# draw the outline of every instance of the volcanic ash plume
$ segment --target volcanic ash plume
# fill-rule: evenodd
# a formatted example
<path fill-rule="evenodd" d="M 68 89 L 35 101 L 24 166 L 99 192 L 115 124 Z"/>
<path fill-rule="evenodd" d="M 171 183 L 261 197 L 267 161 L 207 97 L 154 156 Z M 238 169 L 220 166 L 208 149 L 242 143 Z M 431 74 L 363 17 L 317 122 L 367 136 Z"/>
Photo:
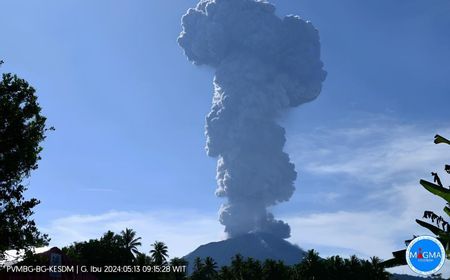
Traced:
<path fill-rule="evenodd" d="M 280 111 L 314 100 L 320 93 L 322 83 L 326 76 L 320 57 L 320 46 L 318 33 L 311 23 L 305 21 L 296 16 L 288 16 L 282 19 L 275 15 L 275 7 L 269 3 L 250 0 L 203 0 L 193 9 L 189 9 L 182 19 L 183 30 L 178 40 L 188 59 L 198 65 L 208 65 L 215 68 L 214 93 L 211 110 L 206 118 L 207 152 L 209 156 L 218 158 L 216 194 L 220 197 L 226 197 L 227 201 L 220 209 L 220 221 L 230 237 L 251 232 L 266 232 L 282 238 L 288 238 L 290 234 L 290 226 L 282 221 L 274 219 L 273 215 L 267 211 L 267 207 L 289 200 L 295 189 L 294 184 L 297 174 L 288 156 L 283 150 L 285 142 L 285 130 L 275 121 Z"/>

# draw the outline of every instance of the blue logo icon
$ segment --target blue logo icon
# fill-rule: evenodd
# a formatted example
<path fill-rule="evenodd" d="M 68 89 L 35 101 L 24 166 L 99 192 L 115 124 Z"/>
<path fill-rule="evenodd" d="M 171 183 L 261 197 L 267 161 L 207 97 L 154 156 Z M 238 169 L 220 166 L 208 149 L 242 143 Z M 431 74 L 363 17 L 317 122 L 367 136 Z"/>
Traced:
<path fill-rule="evenodd" d="M 412 240 L 408 246 L 406 252 L 406 258 L 408 266 L 415 272 L 422 275 L 430 275 L 437 272 L 443 266 L 446 257 L 444 248 L 440 241 L 433 237 L 429 236 L 421 236 Z"/>

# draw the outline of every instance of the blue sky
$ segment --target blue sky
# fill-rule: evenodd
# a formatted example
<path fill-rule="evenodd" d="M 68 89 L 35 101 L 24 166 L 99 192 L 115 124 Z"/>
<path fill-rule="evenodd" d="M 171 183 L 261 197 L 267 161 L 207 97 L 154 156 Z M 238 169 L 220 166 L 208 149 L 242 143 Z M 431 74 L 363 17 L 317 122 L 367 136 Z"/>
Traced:
<path fill-rule="evenodd" d="M 36 88 L 49 125 L 56 127 L 56 131 L 48 134 L 39 168 L 29 180 L 28 196 L 42 200 L 34 215 L 42 229 L 51 235 L 53 245 L 62 246 L 74 241 L 97 237 L 107 229 L 120 230 L 126 226 L 135 228 L 144 240 L 143 251 L 148 251 L 150 243 L 157 239 L 166 240 L 173 256 L 186 254 L 198 245 L 223 238 L 222 228 L 216 219 L 221 200 L 215 197 L 215 160 L 205 155 L 204 118 L 211 105 L 213 73 L 211 69 L 191 65 L 176 42 L 183 13 L 197 2 L 192 0 L 164 1 L 11 1 L 2 3 L 0 58 L 6 61 L 1 71 L 18 73 Z M 291 200 L 274 208 L 275 215 L 289 221 L 292 228 L 291 241 L 307 249 L 316 247 L 323 255 L 355 253 L 364 257 L 375 255 L 388 259 L 392 250 L 402 248 L 404 240 L 415 234 L 426 233 L 412 220 L 428 209 L 439 211 L 445 203 L 419 188 L 418 179 L 429 178 L 429 171 L 440 170 L 450 155 L 449 150 L 431 143 L 435 133 L 450 135 L 448 104 L 450 100 L 450 38 L 448 34 L 450 7 L 449 1 L 401 0 L 396 1 L 320 0 L 288 1 L 274 0 L 279 15 L 296 14 L 314 23 L 321 36 L 322 56 L 328 76 L 321 94 L 317 100 L 285 113 L 280 119 L 287 132 L 287 149 L 299 173 L 296 192 Z"/>

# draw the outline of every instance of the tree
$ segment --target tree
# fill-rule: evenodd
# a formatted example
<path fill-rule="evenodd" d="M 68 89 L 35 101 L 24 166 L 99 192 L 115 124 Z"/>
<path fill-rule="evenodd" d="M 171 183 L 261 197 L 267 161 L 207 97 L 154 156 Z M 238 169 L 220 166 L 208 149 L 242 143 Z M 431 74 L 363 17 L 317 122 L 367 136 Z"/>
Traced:
<path fill-rule="evenodd" d="M 237 279 L 243 279 L 244 265 L 244 260 L 242 255 L 238 254 L 232 258 L 231 267 L 231 271 Z"/>
<path fill-rule="evenodd" d="M 250 257 L 251 258 L 247 258 L 247 260 L 244 264 L 244 270 L 243 268 L 244 273 L 243 278 L 246 279 L 262 279 L 263 277 L 263 273 L 261 264 L 259 260 L 256 260 Z"/>
<path fill-rule="evenodd" d="M 107 231 L 100 239 L 92 239 L 88 241 L 81 242 L 77 242 L 67 247 L 62 248 L 62 251 L 71 258 L 83 264 L 100 266 L 107 265 L 124 265 L 131 264 L 127 254 L 128 252 L 123 246 L 121 236 L 111 231 Z"/>
<path fill-rule="evenodd" d="M 141 258 L 139 253 L 138 258 L 135 263 L 130 257 L 130 251 L 125 248 L 122 236 L 111 231 L 107 231 L 98 239 L 92 239 L 88 241 L 80 242 L 76 242 L 69 246 L 61 249 L 71 259 L 81 264 L 88 266 L 95 266 L 99 267 L 108 266 L 119 266 L 121 267 L 129 265 L 147 265 L 145 255 L 143 257 L 143 263 L 141 264 Z M 135 275 L 132 273 L 96 273 L 96 277 L 101 280 L 134 280 L 140 275 Z"/>
<path fill-rule="evenodd" d="M 446 253 L 446 258 L 450 260 L 450 224 L 441 216 L 436 214 L 432 211 L 424 211 L 423 219 L 431 220 L 431 224 L 422 220 L 416 219 L 416 222 L 421 226 L 427 229 L 437 236 L 436 237 L 444 246 Z M 433 183 L 426 180 L 420 180 L 420 185 L 433 194 L 440 197 L 446 201 L 446 205 L 442 210 L 450 217 L 450 189 L 443 186 L 440 178 L 437 172 L 431 172 L 433 179 Z M 393 258 L 382 263 L 383 267 L 393 267 L 402 265 L 406 265 L 405 249 L 391 253 L 395 256 Z M 439 135 L 435 135 L 434 142 L 436 144 L 445 144 L 450 145 L 450 140 L 447 139 Z M 444 171 L 450 174 L 450 165 L 446 164 L 444 166 Z M 407 245 L 413 240 L 405 240 L 405 244 Z"/>
<path fill-rule="evenodd" d="M 281 261 L 276 261 L 269 259 L 268 259 L 264 261 L 262 271 L 262 280 L 272 280 L 285 279 L 289 279 L 290 275 L 290 271 L 286 265 Z"/>
<path fill-rule="evenodd" d="M 138 252 L 136 256 L 135 261 L 136 265 L 143 266 L 147 266 L 151 265 L 151 257 L 143 253 Z"/>
<path fill-rule="evenodd" d="M 348 259 L 344 259 L 339 256 L 333 256 L 326 259 L 320 258 L 318 252 L 309 249 L 302 261 L 298 264 L 291 266 L 284 264 L 283 261 L 267 259 L 261 264 L 260 261 L 249 258 L 245 259 L 239 254 L 232 258 L 232 263 L 228 266 L 224 266 L 218 271 L 217 276 L 215 273 L 208 275 L 205 271 L 212 259 L 208 257 L 203 261 L 199 258 L 194 259 L 194 269 L 190 279 L 195 280 L 207 280 L 211 279 L 230 280 L 251 280 L 255 279 L 268 280 L 276 280 L 280 279 L 293 280 L 339 280 L 343 279 L 350 280 L 358 280 L 362 279 L 373 280 L 386 280 L 390 279 L 390 274 L 382 267 L 380 258 L 374 257 L 369 260 L 360 260 L 356 256 L 352 256 Z"/>
<path fill-rule="evenodd" d="M 364 278 L 362 274 L 362 272 L 361 261 L 354 255 L 353 254 L 350 258 L 345 260 L 345 265 L 349 275 L 348 279 L 351 280 L 358 280 Z"/>
<path fill-rule="evenodd" d="M 187 274 L 185 270 L 181 270 L 183 271 L 171 271 L 170 278 L 168 279 L 173 280 L 183 280 L 187 279 Z M 185 259 L 181 258 L 173 258 L 170 262 L 170 266 L 175 268 L 176 267 L 187 267 L 188 263 Z"/>
<path fill-rule="evenodd" d="M 194 260 L 193 269 L 192 274 L 190 278 L 192 280 L 204 280 L 205 278 L 203 274 L 204 269 L 204 264 L 201 258 L 200 257 L 196 257 Z"/>
<path fill-rule="evenodd" d="M 323 273 L 323 264 L 317 252 L 313 250 L 308 250 L 302 262 L 299 264 L 297 268 L 299 272 L 299 274 L 302 278 L 300 279 L 315 279 L 313 280 L 319 279 L 323 279 L 323 278 L 319 276 Z"/>
<path fill-rule="evenodd" d="M 220 270 L 219 272 L 218 279 L 223 280 L 231 280 L 240 279 L 236 277 L 235 277 L 228 266 L 223 266 Z M 259 278 L 255 278 L 253 279 L 257 279 Z"/>
<path fill-rule="evenodd" d="M 372 257 L 370 260 L 370 278 L 366 278 L 368 279 L 379 280 L 388 280 L 390 275 L 389 273 L 385 271 L 381 260 L 377 257 Z"/>
<path fill-rule="evenodd" d="M 194 271 L 201 271 L 203 268 L 203 264 L 204 266 L 202 259 L 200 257 L 196 257 L 194 260 Z"/>
<path fill-rule="evenodd" d="M 206 257 L 204 262 L 203 271 L 203 275 L 207 278 L 205 279 L 213 280 L 211 279 L 216 279 L 218 273 L 217 272 L 217 264 L 214 260 L 214 259 L 210 257 Z"/>
<path fill-rule="evenodd" d="M 450 225 L 443 217 L 438 215 L 431 211 L 425 211 L 423 217 L 423 218 L 431 220 L 433 222 L 431 224 L 417 219 L 416 222 L 423 227 L 424 227 L 431 231 L 440 240 L 444 247 L 446 252 L 446 258 L 450 260 Z M 443 185 L 437 173 L 438 172 L 431 172 L 433 178 L 434 183 L 424 180 L 420 180 L 420 184 L 427 190 L 431 193 L 435 195 L 440 197 L 446 201 L 446 206 L 444 206 L 443 211 L 450 217 L 450 189 L 443 186 Z M 439 135 L 436 135 L 434 141 L 435 144 L 445 144 L 450 145 L 450 140 L 447 139 Z M 448 163 L 444 167 L 445 171 L 450 174 L 450 169 Z"/>
<path fill-rule="evenodd" d="M 347 264 L 349 263 L 348 259 L 347 262 L 339 256 L 331 256 L 333 257 L 329 257 L 326 261 L 326 265 L 328 273 L 327 278 L 336 279 L 341 279 L 349 274 L 350 274 L 347 269 Z"/>
<path fill-rule="evenodd" d="M 136 255 L 135 259 L 133 261 L 135 266 L 136 265 L 141 267 L 141 268 L 149 266 L 151 266 L 151 257 L 147 255 L 144 253 L 138 252 Z M 134 273 L 134 277 L 133 280 L 149 280 L 155 278 L 152 274 L 146 273 L 141 270 L 140 272 Z M 179 278 L 182 279 L 184 278 Z"/>
<path fill-rule="evenodd" d="M 8 73 L 3 75 L 0 84 L 0 258 L 4 257 L 5 251 L 9 249 L 24 249 L 29 252 L 33 247 L 47 245 L 49 240 L 47 235 L 40 233 L 31 217 L 33 213 L 33 208 L 41 202 L 35 198 L 27 200 L 22 195 L 28 189 L 21 183 L 24 179 L 30 176 L 30 172 L 38 168 L 37 162 L 41 159 L 39 155 L 42 150 L 41 143 L 45 138 L 46 126 L 46 119 L 41 113 L 41 108 L 37 100 L 34 89 L 26 81 Z"/>
<path fill-rule="evenodd" d="M 218 279 L 217 264 L 213 258 L 208 256 L 209 257 L 206 257 L 204 261 L 199 257 L 196 257 L 194 261 L 193 270 L 192 274 L 190 279 L 195 280 L 211 280 Z"/>
<path fill-rule="evenodd" d="M 150 252 L 152 260 L 153 260 L 154 264 L 159 265 L 163 265 L 167 263 L 168 252 L 168 248 L 164 243 L 159 241 L 156 241 L 151 245 L 153 248 Z"/>
<path fill-rule="evenodd" d="M 123 245 L 126 251 L 129 252 L 131 259 L 135 259 L 135 257 L 139 252 L 137 249 L 137 247 L 142 245 L 140 241 L 142 237 L 136 237 L 136 233 L 133 229 L 126 228 L 125 230 L 121 231 L 121 236 L 123 244 Z"/>

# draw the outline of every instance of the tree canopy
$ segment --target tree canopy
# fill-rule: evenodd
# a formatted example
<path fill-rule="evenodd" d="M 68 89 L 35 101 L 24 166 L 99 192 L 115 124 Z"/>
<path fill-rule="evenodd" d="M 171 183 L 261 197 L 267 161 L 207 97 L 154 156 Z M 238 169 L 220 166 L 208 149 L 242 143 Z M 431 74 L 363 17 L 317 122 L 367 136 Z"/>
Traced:
<path fill-rule="evenodd" d="M 41 202 L 35 198 L 27 200 L 22 195 L 28 188 L 22 183 L 25 178 L 30 177 L 30 172 L 38 168 L 39 155 L 42 150 L 41 142 L 45 139 L 46 125 L 46 118 L 41 113 L 41 108 L 35 94 L 35 89 L 28 84 L 28 82 L 12 74 L 7 73 L 2 75 L 0 83 L 0 258 L 4 257 L 5 251 L 11 249 L 24 249 L 28 250 L 33 247 L 48 244 L 48 236 L 40 233 L 31 217 L 33 213 L 33 208 Z"/>
<path fill-rule="evenodd" d="M 156 241 L 151 245 L 152 250 L 147 254 L 138 251 L 137 244 L 134 258 L 129 258 L 130 248 L 128 240 L 140 240 L 133 229 L 126 229 L 117 234 L 111 231 L 104 233 L 100 238 L 82 242 L 77 242 L 61 250 L 79 264 L 98 266 L 140 267 L 140 273 L 94 273 L 99 280 L 149 280 L 153 279 L 162 280 L 296 280 L 338 280 L 342 279 L 353 280 L 387 280 L 390 276 L 382 265 L 380 259 L 374 257 L 368 260 L 359 259 L 355 255 L 347 259 L 337 256 L 322 258 L 315 250 L 309 250 L 303 259 L 299 259 L 298 263 L 294 265 L 287 265 L 283 261 L 266 259 L 262 261 L 244 257 L 238 254 L 231 259 L 229 265 L 219 266 L 212 257 L 196 258 L 194 262 L 189 264 L 186 260 L 179 258 L 168 259 L 168 247 L 163 241 Z M 159 266 L 159 272 L 152 271 Z M 185 269 L 187 265 L 191 270 Z"/>

